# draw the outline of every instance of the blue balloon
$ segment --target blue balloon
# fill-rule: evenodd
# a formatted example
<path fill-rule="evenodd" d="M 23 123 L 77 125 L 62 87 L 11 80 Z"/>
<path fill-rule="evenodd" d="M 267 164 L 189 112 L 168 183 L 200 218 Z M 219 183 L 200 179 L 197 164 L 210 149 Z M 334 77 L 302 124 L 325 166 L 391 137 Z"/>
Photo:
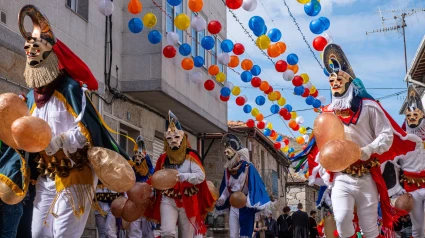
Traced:
<path fill-rule="evenodd" d="M 317 99 L 314 99 L 314 100 L 313 104 L 312 104 L 314 108 L 320 108 L 321 106 L 321 101 Z"/>
<path fill-rule="evenodd" d="M 230 95 L 231 91 L 230 88 L 226 87 L 224 87 L 220 90 L 220 94 L 225 97 L 231 96 Z"/>
<path fill-rule="evenodd" d="M 305 13 L 309 16 L 316 16 L 320 13 L 321 9 L 321 3 L 316 0 L 311 0 L 311 1 L 304 5 L 304 9 Z"/>
<path fill-rule="evenodd" d="M 288 104 L 287 104 L 283 107 L 285 108 L 289 111 L 287 112 L 291 112 L 292 110 L 292 106 Z"/>
<path fill-rule="evenodd" d="M 157 43 L 161 42 L 162 38 L 162 34 L 157 30 L 153 30 L 149 32 L 148 37 L 149 42 L 153 44 L 159 44 Z"/>
<path fill-rule="evenodd" d="M 287 58 L 287 63 L 291 65 L 296 65 L 298 62 L 298 56 L 296 54 L 292 53 L 288 55 Z"/>
<path fill-rule="evenodd" d="M 267 128 L 265 130 L 264 128 L 263 134 L 266 136 L 270 136 L 271 134 L 271 130 Z"/>
<path fill-rule="evenodd" d="M 249 71 L 244 71 L 243 73 L 242 71 L 241 78 L 243 82 L 250 82 L 252 79 L 252 73 Z"/>
<path fill-rule="evenodd" d="M 204 49 L 209 50 L 213 49 L 215 44 L 215 41 L 213 37 L 209 36 L 204 36 L 206 37 L 203 37 L 201 41 L 201 45 Z"/>
<path fill-rule="evenodd" d="M 267 34 L 271 41 L 272 42 L 277 42 L 281 39 L 282 35 L 281 31 L 279 29 L 275 28 L 271 29 L 270 29 Z"/>
<path fill-rule="evenodd" d="M 168 4 L 172 5 L 173 6 L 177 6 L 181 4 L 182 0 L 167 0 Z"/>
<path fill-rule="evenodd" d="M 245 104 L 243 108 L 243 111 L 246 113 L 250 113 L 252 111 L 252 107 L 248 104 Z"/>
<path fill-rule="evenodd" d="M 253 31 L 254 35 L 258 37 L 262 35 L 265 35 L 267 32 L 267 26 L 264 25 L 263 29 L 260 31 Z"/>
<path fill-rule="evenodd" d="M 133 18 L 129 20 L 128 26 L 129 30 L 133 33 L 140 33 L 143 29 L 143 22 L 138 18 Z"/>
<path fill-rule="evenodd" d="M 324 23 L 324 31 L 328 30 L 330 26 L 330 20 L 328 18 L 324 17 L 319 17 L 319 20 L 322 21 L 323 25 Z"/>
<path fill-rule="evenodd" d="M 275 104 L 271 106 L 270 109 L 271 113 L 276 114 L 279 112 L 280 108 L 278 105 Z"/>
<path fill-rule="evenodd" d="M 324 22 L 319 19 L 315 19 L 311 21 L 309 27 L 311 32 L 315 34 L 322 34 L 324 32 L 325 28 Z"/>
<path fill-rule="evenodd" d="M 190 45 L 186 43 L 182 43 L 184 44 L 180 45 L 179 49 L 179 53 L 183 56 L 187 56 L 190 55 L 192 50 Z"/>
<path fill-rule="evenodd" d="M 257 96 L 255 100 L 256 104 L 260 106 L 264 105 L 266 101 L 265 97 L 260 95 L 261 96 Z"/>
<path fill-rule="evenodd" d="M 310 94 L 306 99 L 305 101 L 307 105 L 312 105 L 315 99 L 314 100 L 314 96 L 313 98 Z"/>
<path fill-rule="evenodd" d="M 259 16 L 255 16 L 251 17 L 248 23 L 249 28 L 254 32 L 262 32 L 265 26 L 265 22 L 263 18 Z"/>
<path fill-rule="evenodd" d="M 292 148 L 289 148 L 288 152 L 291 153 L 295 151 L 294 148 L 290 147 Z"/>
<path fill-rule="evenodd" d="M 234 45 L 232 41 L 228 39 L 227 39 L 223 41 L 222 40 L 221 47 L 222 51 L 226 53 L 228 53 L 232 51 L 234 47 Z"/>
<path fill-rule="evenodd" d="M 257 76 L 260 75 L 261 71 L 261 70 L 260 66 L 256 65 L 253 65 L 252 69 L 249 71 L 251 72 L 253 76 Z"/>
<path fill-rule="evenodd" d="M 294 91 L 295 95 L 302 95 L 304 92 L 304 87 L 302 86 L 298 86 L 294 88 Z"/>
<path fill-rule="evenodd" d="M 282 134 L 281 136 L 280 133 L 276 139 L 277 142 L 279 142 L 283 140 Z"/>
<path fill-rule="evenodd" d="M 325 67 L 324 69 L 324 73 L 326 76 L 330 76 L 330 75 L 326 69 Z"/>
<path fill-rule="evenodd" d="M 199 56 L 197 56 L 193 59 L 194 63 L 194 66 L 200 68 L 198 67 L 202 67 L 203 66 L 205 62 L 203 57 Z"/>

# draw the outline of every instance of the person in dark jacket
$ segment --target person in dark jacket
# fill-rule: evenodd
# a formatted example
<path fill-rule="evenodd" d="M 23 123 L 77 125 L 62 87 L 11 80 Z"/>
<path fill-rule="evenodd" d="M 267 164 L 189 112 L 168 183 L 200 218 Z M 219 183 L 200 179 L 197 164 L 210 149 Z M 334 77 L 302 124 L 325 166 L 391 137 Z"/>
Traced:
<path fill-rule="evenodd" d="M 303 211 L 302 212 L 303 206 L 300 202 L 297 207 L 298 210 L 292 214 L 292 220 L 294 229 L 293 230 L 293 237 L 296 238 L 308 238 L 309 236 L 308 227 L 309 229 L 309 218 L 307 213 Z"/>
<path fill-rule="evenodd" d="M 309 228 L 310 238 L 317 238 L 319 235 L 318 236 L 317 223 L 315 219 L 317 214 L 317 212 L 313 210 L 310 212 L 309 223 Z"/>
<path fill-rule="evenodd" d="M 283 213 L 285 214 L 280 215 L 277 220 L 278 233 L 278 237 L 281 238 L 291 238 L 293 237 L 292 230 L 292 218 L 290 214 L 289 215 L 290 210 L 291 209 L 287 206 L 283 208 Z"/>
<path fill-rule="evenodd" d="M 275 238 L 276 235 L 277 237 L 277 224 L 275 219 L 273 219 L 272 214 L 268 214 L 270 215 L 266 218 L 264 223 L 265 223 L 266 228 L 265 233 L 265 237 L 268 238 Z"/>

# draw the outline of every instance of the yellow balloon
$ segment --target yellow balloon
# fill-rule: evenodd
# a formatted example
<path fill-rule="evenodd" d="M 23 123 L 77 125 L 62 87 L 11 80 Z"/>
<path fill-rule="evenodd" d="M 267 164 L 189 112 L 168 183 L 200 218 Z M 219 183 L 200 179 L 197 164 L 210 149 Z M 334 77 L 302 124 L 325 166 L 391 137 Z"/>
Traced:
<path fill-rule="evenodd" d="M 256 117 L 260 112 L 259 112 L 258 108 L 253 108 L 251 112 L 252 116 Z"/>
<path fill-rule="evenodd" d="M 289 148 L 290 147 L 286 145 L 283 149 L 282 147 L 283 152 L 288 152 Z"/>
<path fill-rule="evenodd" d="M 258 37 L 256 42 L 258 47 L 262 50 L 266 50 L 270 46 L 271 42 L 270 38 L 266 35 L 262 35 Z"/>
<path fill-rule="evenodd" d="M 175 17 L 174 22 L 175 26 L 180 30 L 186 30 L 190 25 L 190 19 L 186 14 L 182 13 Z"/>
<path fill-rule="evenodd" d="M 220 83 L 222 83 L 226 80 L 226 76 L 223 72 L 219 72 L 215 77 L 216 77 L 216 81 Z"/>
<path fill-rule="evenodd" d="M 290 112 L 291 116 L 291 119 L 296 119 L 297 115 L 297 113 L 295 112 Z"/>
<path fill-rule="evenodd" d="M 303 79 L 303 84 L 307 84 L 305 83 L 309 82 L 309 78 L 308 74 L 304 73 L 303 73 L 300 75 Z"/>
<path fill-rule="evenodd" d="M 284 106 L 286 103 L 286 99 L 282 97 L 277 101 L 277 104 L 280 106 Z"/>
<path fill-rule="evenodd" d="M 314 94 L 317 90 L 315 86 L 313 86 L 315 85 L 311 86 L 310 90 L 310 94 Z"/>
<path fill-rule="evenodd" d="M 277 94 L 274 92 L 272 92 L 268 94 L 268 99 L 271 101 L 275 101 L 277 98 Z"/>
<path fill-rule="evenodd" d="M 320 54 L 320 57 L 323 61 L 323 50 Z"/>
<path fill-rule="evenodd" d="M 306 128 L 304 127 L 300 127 L 299 130 L 300 133 L 304 135 L 306 132 Z"/>
<path fill-rule="evenodd" d="M 272 123 L 270 122 L 266 124 L 268 125 L 265 127 L 271 130 L 273 129 Z"/>
<path fill-rule="evenodd" d="M 155 14 L 151 13 L 147 13 L 143 18 L 143 23 L 146 27 L 150 28 L 154 27 L 157 23 L 157 16 L 156 18 Z"/>
<path fill-rule="evenodd" d="M 305 4 L 311 1 L 309 0 L 297 0 L 298 2 L 302 4 Z M 319 0 L 319 2 L 320 2 L 320 1 Z"/>
<path fill-rule="evenodd" d="M 238 96 L 239 95 L 241 91 L 240 87 L 236 86 L 234 86 L 232 90 L 232 94 L 235 96 Z"/>

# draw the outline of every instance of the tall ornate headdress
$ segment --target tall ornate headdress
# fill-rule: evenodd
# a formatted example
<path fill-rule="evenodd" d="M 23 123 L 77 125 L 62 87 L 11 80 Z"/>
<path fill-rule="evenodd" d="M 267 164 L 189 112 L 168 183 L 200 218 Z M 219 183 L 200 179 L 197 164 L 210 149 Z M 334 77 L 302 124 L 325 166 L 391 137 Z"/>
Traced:
<path fill-rule="evenodd" d="M 33 5 L 26 5 L 22 7 L 19 13 L 18 18 L 19 29 L 21 33 L 25 40 L 29 40 L 35 38 L 40 38 L 45 40 L 52 45 L 56 44 L 56 39 L 53 32 L 52 32 L 50 24 L 46 16 Z M 27 15 L 31 18 L 33 25 L 33 32 L 27 32 L 24 25 L 24 20 Z"/>
<path fill-rule="evenodd" d="M 227 133 L 229 134 L 225 134 L 222 139 L 221 142 L 225 147 L 227 147 L 229 146 L 236 151 L 238 151 L 244 148 L 243 144 L 242 143 L 238 137 L 233 134 Z"/>
<path fill-rule="evenodd" d="M 413 85 L 410 85 L 408 89 L 407 109 L 409 111 L 414 111 L 416 108 L 424 112 L 424 108 L 422 103 L 421 98 L 419 94 L 416 90 Z"/>
<path fill-rule="evenodd" d="M 134 152 L 137 153 L 137 152 L 140 153 L 146 153 L 146 147 L 145 142 L 143 136 L 139 135 L 136 140 L 136 143 L 134 148 Z"/>
<path fill-rule="evenodd" d="M 347 73 L 351 76 L 352 79 L 355 79 L 356 77 L 352 68 L 345 54 L 339 45 L 333 44 L 332 43 L 327 45 L 324 49 L 323 54 L 323 63 L 326 69 L 329 74 L 336 73 L 337 75 L 340 70 L 341 70 Z"/>
<path fill-rule="evenodd" d="M 183 130 L 179 121 L 177 117 L 169 110 L 168 115 L 166 121 L 166 126 L 165 124 L 166 130 L 167 131 L 172 131 L 179 130 Z"/>

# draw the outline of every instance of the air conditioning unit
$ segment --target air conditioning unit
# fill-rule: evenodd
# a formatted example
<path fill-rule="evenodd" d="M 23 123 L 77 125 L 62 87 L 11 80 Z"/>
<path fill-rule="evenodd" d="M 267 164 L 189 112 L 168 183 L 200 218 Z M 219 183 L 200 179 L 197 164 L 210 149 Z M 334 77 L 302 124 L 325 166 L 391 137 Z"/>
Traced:
<path fill-rule="evenodd" d="M 0 20 L 1 24 L 7 25 L 6 24 L 6 13 L 2 10 L 0 10 Z"/>

